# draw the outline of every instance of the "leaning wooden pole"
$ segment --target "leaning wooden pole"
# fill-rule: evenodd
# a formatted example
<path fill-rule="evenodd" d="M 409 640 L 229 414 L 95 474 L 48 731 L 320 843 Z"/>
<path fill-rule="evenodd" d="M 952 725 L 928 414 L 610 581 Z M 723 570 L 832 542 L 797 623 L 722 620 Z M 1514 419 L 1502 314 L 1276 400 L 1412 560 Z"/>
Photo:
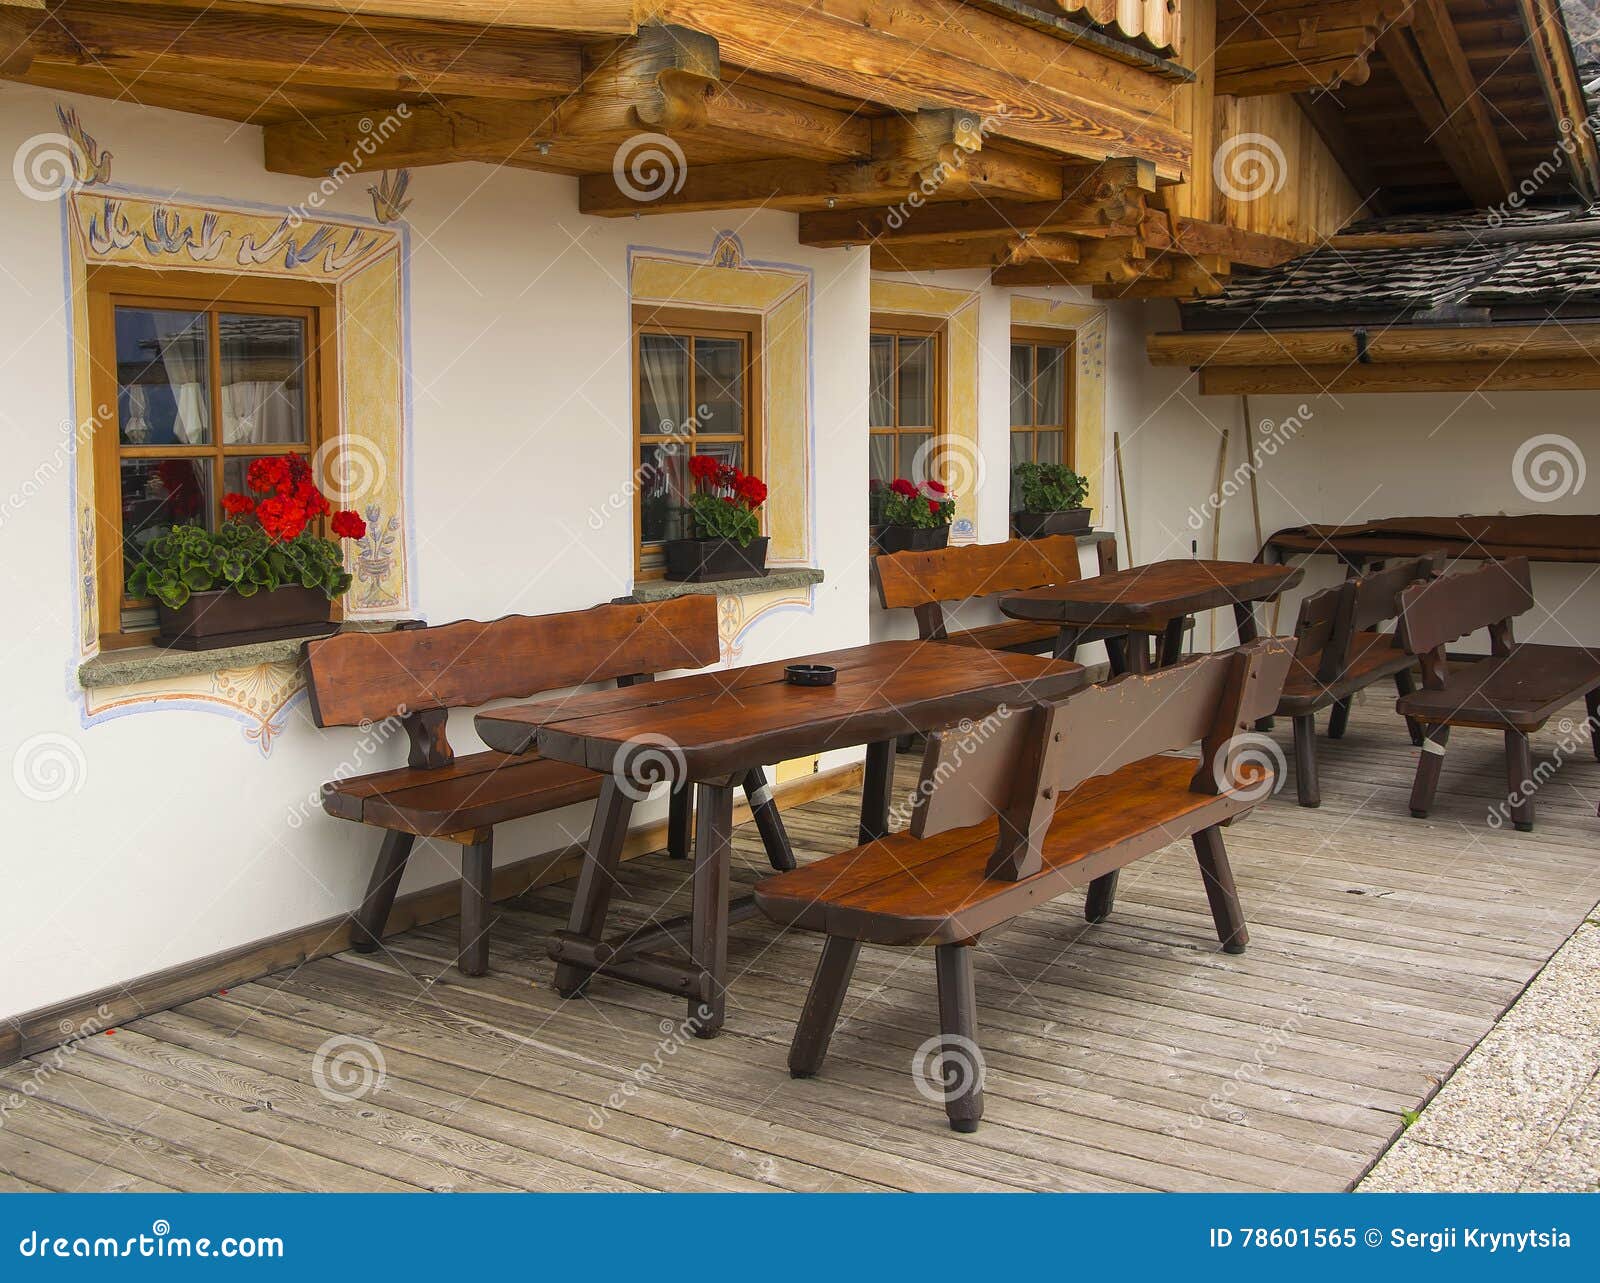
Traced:
<path fill-rule="evenodd" d="M 1118 500 L 1118 511 L 1124 545 L 1125 566 L 1131 566 L 1138 564 L 1134 555 L 1130 513 L 1128 505 L 1120 433 L 1113 431 L 1114 466 Z"/>
<path fill-rule="evenodd" d="M 1221 515 L 1225 506 L 1222 493 L 1224 484 L 1230 434 L 1230 430 L 1224 428 L 1221 434 L 1213 495 L 1213 527 L 1211 549 L 1211 560 L 1220 560 Z M 1216 611 L 1212 610 L 1210 617 L 1209 631 L 1211 651 L 1216 650 Z"/>

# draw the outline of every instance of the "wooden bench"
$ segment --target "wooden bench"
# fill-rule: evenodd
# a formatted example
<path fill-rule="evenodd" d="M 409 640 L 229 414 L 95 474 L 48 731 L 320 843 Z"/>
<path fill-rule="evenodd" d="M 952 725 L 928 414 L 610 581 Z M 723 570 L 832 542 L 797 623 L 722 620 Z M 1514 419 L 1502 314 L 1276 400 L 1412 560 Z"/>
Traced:
<path fill-rule="evenodd" d="M 1509 812 L 1517 831 L 1530 831 L 1534 823 L 1533 794 L 1538 786 L 1528 736 L 1581 695 L 1585 698 L 1592 750 L 1600 759 L 1600 653 L 1583 647 L 1514 643 L 1512 620 L 1534 606 L 1528 557 L 1486 562 L 1476 570 L 1414 585 L 1402 592 L 1399 634 L 1406 651 L 1420 658 L 1424 689 L 1399 698 L 1396 710 L 1423 725 L 1425 734 L 1410 802 L 1413 816 L 1426 818 L 1436 791 L 1452 726 L 1502 730 L 1505 740 Z M 1484 627 L 1489 630 L 1491 656 L 1451 669 L 1447 660 L 1447 645 Z"/>
<path fill-rule="evenodd" d="M 872 574 L 884 609 L 912 609 L 917 622 L 919 638 L 993 650 L 1035 654 L 1053 652 L 1060 630 L 1055 624 L 1012 620 L 951 632 L 948 627 L 944 607 L 988 596 L 1078 581 L 1081 577 L 1078 539 L 1067 535 L 994 544 L 973 544 L 928 551 L 912 551 L 875 556 Z M 1128 628 L 1087 630 L 1078 642 L 1105 641 L 1114 673 L 1129 670 L 1126 648 Z M 1097 546 L 1100 574 L 1116 569 L 1117 550 L 1115 540 L 1102 540 Z M 1148 638 L 1140 635 L 1136 642 L 1148 646 Z M 1071 660 L 1073 653 L 1055 656 Z"/>
<path fill-rule="evenodd" d="M 716 601 L 710 596 L 689 596 L 654 604 L 614 605 L 545 616 L 511 616 L 487 623 L 472 621 L 378 633 L 346 633 L 310 642 L 306 648 L 312 716 L 318 726 L 364 726 L 397 717 L 410 739 L 408 766 L 332 781 L 323 786 L 323 806 L 330 815 L 383 829 L 385 835 L 365 898 L 355 917 L 354 947 L 365 952 L 377 949 L 416 838 L 441 838 L 462 846 L 460 970 L 475 976 L 487 971 L 494 826 L 598 798 L 601 774 L 530 753 L 514 755 L 488 751 L 456 756 L 445 733 L 448 710 L 612 680 L 628 686 L 668 670 L 704 668 L 720 659 Z M 669 831 L 672 855 L 687 854 L 690 819 L 686 793 L 674 793 Z M 756 769 L 741 781 L 763 825 L 772 804 L 763 772 Z"/>
<path fill-rule="evenodd" d="M 1264 638 L 1231 652 L 1198 658 L 1149 675 L 1132 675 L 1003 717 L 983 738 L 948 730 L 930 737 L 911 828 L 763 882 L 755 890 L 756 905 L 773 921 L 827 935 L 788 1058 L 792 1076 L 811 1077 L 821 1066 L 862 943 L 935 947 L 941 1031 L 937 1062 L 957 1080 L 945 1088 L 947 1114 L 956 1131 L 973 1131 L 982 1113 L 982 1059 L 977 1050 L 972 951 L 980 935 L 1077 887 L 1088 887 L 1086 916 L 1101 922 L 1112 910 L 1118 869 L 1183 837 L 1192 838 L 1219 938 L 1227 952 L 1243 952 L 1248 937 L 1219 827 L 1245 813 L 1272 791 L 1271 772 L 1251 760 L 1249 727 L 1276 707 L 1292 654 L 1285 640 Z M 1169 755 L 1202 740 L 1201 760 Z"/>
<path fill-rule="evenodd" d="M 1331 707 L 1328 731 L 1330 740 L 1344 737 L 1352 696 L 1380 680 L 1393 679 L 1401 696 L 1414 690 L 1412 670 L 1416 663 L 1392 632 L 1378 631 L 1377 626 L 1398 617 L 1400 593 L 1415 581 L 1430 577 L 1437 571 L 1434 557 L 1411 558 L 1303 599 L 1295 628 L 1296 652 L 1277 712 L 1293 721 L 1298 802 L 1304 807 L 1320 806 L 1315 714 Z M 1421 725 L 1408 722 L 1414 744 L 1421 741 Z"/>

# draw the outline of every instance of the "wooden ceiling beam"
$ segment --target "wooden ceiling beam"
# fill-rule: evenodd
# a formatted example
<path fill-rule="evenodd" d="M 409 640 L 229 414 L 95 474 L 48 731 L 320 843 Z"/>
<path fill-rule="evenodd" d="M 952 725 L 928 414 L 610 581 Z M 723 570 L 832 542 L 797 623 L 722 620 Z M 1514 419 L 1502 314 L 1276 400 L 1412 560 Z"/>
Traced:
<path fill-rule="evenodd" d="M 1365 341 L 1365 362 L 1372 365 L 1506 361 L 1587 360 L 1600 363 L 1600 325 L 1568 323 L 1560 325 L 1507 325 L 1487 327 L 1392 327 L 1370 331 Z M 1183 367 L 1332 366 L 1358 363 L 1363 350 L 1355 338 L 1353 327 L 1315 330 L 1217 332 L 1191 331 L 1151 334 L 1146 341 L 1148 359 L 1153 365 Z"/>
<path fill-rule="evenodd" d="M 1316 247 L 1299 241 L 1181 216 L 1174 221 L 1173 249 L 1191 257 L 1211 255 L 1239 264 L 1260 268 L 1276 267 L 1312 251 Z"/>
<path fill-rule="evenodd" d="M 1188 299 L 1217 296 L 1225 291 L 1230 267 L 1227 260 L 1213 255 L 1203 255 L 1198 257 L 1162 256 L 1170 270 L 1164 277 L 1147 272 L 1131 283 L 1120 285 L 1097 285 L 1094 289 L 1095 297 L 1101 299 Z"/>
<path fill-rule="evenodd" d="M 1397 20 L 1408 20 L 1410 6 L 1401 0 L 1338 0 L 1334 3 L 1311 4 L 1298 0 L 1263 0 L 1250 6 L 1225 5 L 1219 14 L 1215 55 L 1216 93 L 1237 96 L 1289 93 L 1366 83 L 1371 71 L 1367 60 L 1383 31 Z"/>
<path fill-rule="evenodd" d="M 1200 393 L 1207 395 L 1327 394 L 1585 390 L 1600 389 L 1600 361 L 1589 358 L 1562 360 L 1496 360 L 1477 362 L 1426 362 L 1374 365 L 1263 366 L 1257 367 L 1212 366 L 1200 370 Z"/>
<path fill-rule="evenodd" d="M 127 77 L 180 75 L 237 76 L 285 85 L 307 85 L 435 95 L 534 99 L 577 90 L 581 75 L 580 46 L 570 38 L 466 29 L 452 36 L 375 23 L 353 22 L 339 28 L 289 15 L 236 12 L 215 7 L 200 12 L 70 0 L 52 11 L 75 42 L 66 60 L 78 65 L 94 65 Z"/>
<path fill-rule="evenodd" d="M 996 268 L 990 276 L 996 286 L 1030 286 L 1071 285 L 1075 286 L 1126 285 L 1147 276 L 1152 279 L 1165 279 L 1171 276 L 1172 267 L 1169 259 L 1151 257 L 1142 242 L 1135 238 L 1126 237 L 1087 242 L 1080 247 L 1080 259 L 1075 265 L 1035 261 Z"/>
<path fill-rule="evenodd" d="M 941 270 L 988 269 L 1026 263 L 1077 264 L 1081 252 L 1079 242 L 1068 237 L 1007 235 L 950 241 L 903 243 L 878 242 L 871 246 L 871 265 L 875 270 L 908 272 Z"/>
<path fill-rule="evenodd" d="M 1549 114 L 1558 124 L 1569 122 L 1577 126 L 1567 137 L 1574 149 L 1569 164 L 1580 193 L 1590 202 L 1600 198 L 1600 148 L 1592 130 L 1579 123 L 1588 120 L 1590 110 L 1558 0 L 1517 0 L 1526 30 L 1529 52 L 1545 97 Z"/>
<path fill-rule="evenodd" d="M 245 0 L 254 12 L 305 14 L 335 25 L 392 20 L 420 21 L 431 25 L 461 24 L 598 37 L 631 35 L 638 29 L 636 0 Z M 123 8 L 171 7 L 207 11 L 217 9 L 219 0 L 119 0 Z"/>
<path fill-rule="evenodd" d="M 28 3 L 0 3 L 0 76 L 19 77 L 28 71 L 36 57 L 46 53 L 52 44 L 70 50 L 70 41 L 45 11 L 41 0 L 29 0 Z"/>

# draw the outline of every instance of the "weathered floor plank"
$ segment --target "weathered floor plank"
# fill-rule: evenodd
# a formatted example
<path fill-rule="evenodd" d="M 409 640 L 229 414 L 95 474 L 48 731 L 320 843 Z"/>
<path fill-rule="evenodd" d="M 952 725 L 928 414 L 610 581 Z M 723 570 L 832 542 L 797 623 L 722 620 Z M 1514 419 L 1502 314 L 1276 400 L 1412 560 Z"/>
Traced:
<path fill-rule="evenodd" d="M 1401 1115 L 1430 1096 L 1600 899 L 1600 763 L 1575 754 L 1539 789 L 1537 831 L 1522 835 L 1488 821 L 1504 785 L 1499 737 L 1464 732 L 1452 742 L 1433 815 L 1417 822 L 1406 808 L 1416 754 L 1386 697 L 1359 702 L 1343 741 L 1319 741 L 1323 807 L 1303 811 L 1288 788 L 1226 834 L 1252 937 L 1245 956 L 1221 954 L 1187 843 L 1126 870 L 1112 919 L 1091 927 L 1073 896 L 983 938 L 976 957 L 988 1114 L 976 1135 L 956 1136 L 913 1082 L 912 1063 L 937 1026 L 931 959 L 924 951 L 864 949 L 828 1061 L 814 1080 L 790 1080 L 786 1051 L 821 942 L 750 920 L 733 930 L 729 1028 L 710 1043 L 688 1037 L 680 1001 L 602 978 L 573 1003 L 553 994 L 544 942 L 571 905 L 571 884 L 535 889 L 500 907 L 488 976 L 467 980 L 454 970 L 455 924 L 438 923 L 392 938 L 382 954 L 329 958 L 137 1021 L 57 1064 L 38 1058 L 0 1074 L 0 1095 L 30 1085 L 0 1126 L 0 1189 L 461 1189 L 912 1190 L 1343 1189 L 1357 1181 L 1401 1128 Z M 651 856 L 624 866 L 614 902 L 620 923 L 638 924 L 685 909 L 690 867 Z M 802 860 L 853 844 L 856 797 L 841 794 L 787 814 L 789 833 Z M 769 871 L 753 826 L 737 831 L 733 879 L 744 890 Z M 896 782 L 913 786 L 914 758 L 901 758 Z M 1563 733 L 1555 721 L 1540 744 L 1548 756 Z M 358 1056 L 342 1079 L 338 1050 Z M 382 1070 L 360 1078 L 365 1056 Z"/>

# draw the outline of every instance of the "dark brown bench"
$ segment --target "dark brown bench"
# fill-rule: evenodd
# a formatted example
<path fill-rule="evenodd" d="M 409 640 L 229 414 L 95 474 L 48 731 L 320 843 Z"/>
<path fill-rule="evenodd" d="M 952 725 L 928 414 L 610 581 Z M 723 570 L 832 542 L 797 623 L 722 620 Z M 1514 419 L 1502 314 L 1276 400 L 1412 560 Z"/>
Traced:
<path fill-rule="evenodd" d="M 874 557 L 873 576 L 884 609 L 912 609 L 917 622 L 919 638 L 1000 651 L 1040 654 L 1053 652 L 1061 629 L 1052 623 L 1011 620 L 952 632 L 948 628 L 944 607 L 994 595 L 1075 582 L 1082 578 L 1077 538 L 1066 535 L 993 544 L 974 544 L 927 551 L 910 551 Z M 1130 639 L 1128 628 L 1085 630 L 1077 644 L 1105 641 L 1114 674 L 1128 671 L 1127 642 L 1149 646 L 1149 637 L 1142 634 Z M 1097 545 L 1100 574 L 1117 569 L 1116 541 L 1107 539 Z M 1071 660 L 1075 655 L 1067 652 L 1056 657 Z"/>
<path fill-rule="evenodd" d="M 1399 635 L 1407 651 L 1420 659 L 1424 689 L 1399 698 L 1396 710 L 1423 725 L 1425 734 L 1410 802 L 1413 816 L 1426 818 L 1436 791 L 1452 726 L 1502 730 L 1505 740 L 1509 814 L 1517 831 L 1530 831 L 1534 823 L 1533 793 L 1538 786 L 1528 737 L 1580 696 L 1585 697 L 1592 750 L 1600 759 L 1600 654 L 1583 647 L 1515 643 L 1511 621 L 1534 606 L 1528 557 L 1486 562 L 1476 570 L 1417 584 L 1402 592 Z M 1489 629 L 1491 656 L 1452 668 L 1447 659 L 1447 645 L 1482 628 Z"/>
<path fill-rule="evenodd" d="M 654 604 L 614 605 L 545 616 L 510 616 L 488 623 L 469 621 L 383 633 L 350 632 L 310 642 L 306 648 L 312 716 L 318 726 L 365 726 L 397 717 L 410 739 L 408 766 L 332 781 L 323 786 L 323 805 L 329 814 L 384 830 L 382 847 L 355 924 L 354 947 L 365 952 L 377 949 L 409 856 L 417 837 L 445 839 L 462 846 L 460 970 L 475 976 L 487 970 L 493 829 L 496 825 L 596 799 L 602 776 L 584 768 L 527 754 L 511 755 L 489 751 L 456 756 L 445 733 L 448 710 L 613 680 L 622 686 L 650 680 L 661 671 L 704 668 L 720 659 L 716 599 L 708 596 L 690 596 Z M 690 818 L 686 793 L 673 793 L 669 830 L 672 855 L 687 853 Z M 742 782 L 763 824 L 772 803 L 759 769 Z"/>
<path fill-rule="evenodd" d="M 982 1113 L 982 1060 L 977 1051 L 972 949 L 982 934 L 1077 887 L 1088 887 L 1086 917 L 1101 922 L 1112 910 L 1118 869 L 1183 837 L 1192 838 L 1219 938 L 1227 952 L 1243 952 L 1248 937 L 1219 827 L 1249 811 L 1272 790 L 1268 771 L 1239 754 L 1240 736 L 1276 706 L 1292 654 L 1285 640 L 1270 638 L 1145 675 L 1128 675 L 1061 700 L 1017 711 L 974 745 L 974 735 L 947 731 L 930 737 L 911 829 L 769 879 L 756 887 L 756 904 L 772 920 L 828 936 L 790 1050 L 791 1075 L 811 1077 L 822 1064 L 862 942 L 890 946 L 935 946 L 942 1042 L 938 1054 L 956 1082 L 945 1089 L 947 1114 L 956 1131 L 973 1131 Z M 1201 760 L 1169 755 L 1202 740 Z"/>
<path fill-rule="evenodd" d="M 1296 652 L 1277 712 L 1293 720 L 1298 802 L 1304 807 L 1320 806 L 1315 715 L 1330 707 L 1328 738 L 1341 739 L 1345 733 L 1351 699 L 1357 692 L 1382 680 L 1393 679 L 1401 696 L 1414 690 L 1413 669 L 1417 661 L 1404 650 L 1393 632 L 1379 631 L 1377 626 L 1398 617 L 1400 593 L 1417 580 L 1430 577 L 1437 571 L 1434 557 L 1422 557 L 1403 561 L 1303 599 L 1295 627 Z M 1421 725 L 1408 723 L 1414 743 L 1421 743 Z"/>

